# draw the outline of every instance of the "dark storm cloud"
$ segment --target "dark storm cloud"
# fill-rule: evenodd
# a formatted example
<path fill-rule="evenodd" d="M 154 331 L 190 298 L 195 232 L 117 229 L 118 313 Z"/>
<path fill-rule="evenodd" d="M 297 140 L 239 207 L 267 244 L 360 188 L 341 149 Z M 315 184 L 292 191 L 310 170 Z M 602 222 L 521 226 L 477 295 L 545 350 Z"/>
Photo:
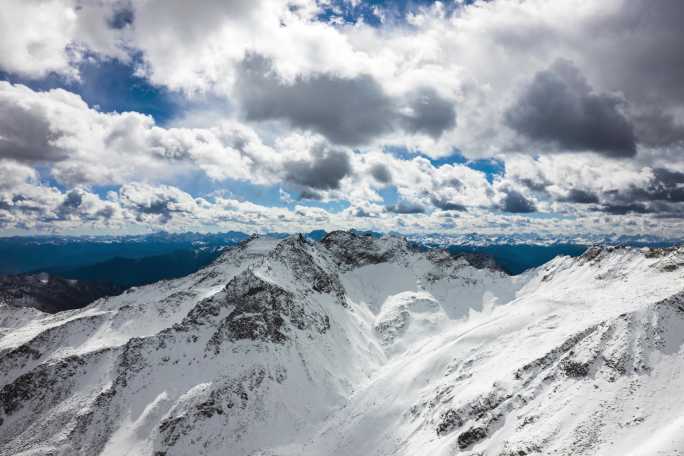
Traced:
<path fill-rule="evenodd" d="M 560 60 L 544 71 L 538 72 L 516 102 L 505 114 L 504 119 L 507 125 L 521 134 L 535 141 L 554 144 L 560 149 L 570 151 L 593 151 L 613 158 L 630 157 L 636 155 L 636 144 L 634 128 L 621 111 L 623 100 L 615 95 L 594 92 L 577 68 L 570 61 Z"/>
<path fill-rule="evenodd" d="M 452 128 L 456 125 L 456 113 L 455 108 L 452 102 L 439 96 L 435 90 L 430 88 L 424 88 L 409 95 L 409 103 L 411 114 L 402 116 L 402 123 L 406 131 L 417 133 L 422 133 L 437 139 L 443 132 Z"/>
<path fill-rule="evenodd" d="M 571 189 L 566 197 L 560 199 L 560 201 L 573 203 L 584 204 L 595 204 L 599 202 L 599 199 L 597 195 L 591 192 L 585 190 L 577 189 Z"/>
<path fill-rule="evenodd" d="M 654 108 L 650 112 L 640 113 L 634 116 L 633 119 L 638 139 L 641 144 L 653 147 L 664 147 L 676 144 L 684 144 L 684 124 L 677 122 L 673 115 Z"/>
<path fill-rule="evenodd" d="M 116 8 L 114 8 L 110 16 L 107 21 L 109 26 L 114 29 L 122 29 L 133 24 L 134 20 L 134 10 L 129 7 L 125 7 L 120 5 Z"/>
<path fill-rule="evenodd" d="M 450 202 L 447 200 L 436 197 L 431 197 L 431 203 L 437 208 L 444 211 L 465 211 L 468 209 L 464 205 L 457 203 Z"/>
<path fill-rule="evenodd" d="M 53 145 L 53 141 L 57 140 L 60 136 L 52 131 L 45 112 L 40 107 L 19 105 L 15 103 L 0 100 L 0 158 L 7 158 L 30 163 L 56 161 L 65 159 L 67 155 L 65 151 Z"/>
<path fill-rule="evenodd" d="M 537 210 L 533 202 L 529 200 L 522 194 L 515 190 L 507 189 L 504 197 L 500 204 L 499 208 L 504 212 L 517 213 L 531 213 Z"/>
<path fill-rule="evenodd" d="M 407 201 L 402 200 L 396 204 L 387 206 L 386 209 L 389 212 L 400 214 L 417 214 L 426 212 L 426 208 L 418 203 Z"/>
<path fill-rule="evenodd" d="M 673 113 L 680 112 L 684 102 L 684 43 L 682 37 L 682 25 L 684 21 L 684 3 L 680 0 L 626 0 L 618 14 L 602 17 L 594 24 L 597 34 L 617 37 L 618 48 L 606 49 L 596 55 L 596 63 L 603 70 L 598 75 L 606 86 L 619 90 L 642 112 L 634 117 L 639 143 L 657 147 L 684 142 L 684 125 L 674 120 Z"/>
<path fill-rule="evenodd" d="M 61 204 L 57 210 L 58 216 L 62 219 L 68 218 L 71 215 L 77 213 L 83 202 L 83 196 L 80 191 L 76 189 L 73 189 L 65 195 L 64 200 Z"/>
<path fill-rule="evenodd" d="M 631 213 L 644 214 L 658 214 L 669 217 L 681 217 L 684 213 L 684 173 L 663 168 L 654 168 L 652 180 L 645 185 L 639 186 L 633 185 L 623 189 L 617 189 L 604 192 L 601 196 L 602 205 L 594 210 L 602 211 L 614 215 L 622 215 Z"/>
<path fill-rule="evenodd" d="M 317 200 L 321 200 L 322 196 L 318 193 L 309 189 L 303 189 L 299 195 L 299 199 Z"/>
<path fill-rule="evenodd" d="M 653 171 L 653 176 L 648 184 L 641 186 L 631 186 L 625 189 L 613 190 L 606 192 L 602 197 L 610 204 L 619 207 L 623 206 L 628 207 L 635 204 L 648 203 L 655 203 L 648 205 L 653 212 L 657 212 L 661 209 L 665 210 L 669 210 L 670 206 L 665 203 L 684 203 L 684 173 L 663 168 L 655 168 Z"/>
<path fill-rule="evenodd" d="M 289 182 L 303 186 L 321 190 L 327 190 L 338 189 L 343 178 L 351 173 L 351 166 L 348 154 L 342 151 L 332 149 L 328 149 L 322 146 L 318 146 L 312 152 L 312 160 L 297 160 L 284 163 L 285 179 Z"/>
<path fill-rule="evenodd" d="M 623 204 L 625 205 L 614 204 L 604 205 L 600 210 L 606 213 L 613 215 L 624 215 L 632 213 L 643 214 L 652 212 L 646 205 L 638 203 L 632 204 Z"/>
<path fill-rule="evenodd" d="M 284 120 L 294 127 L 319 132 L 336 144 L 357 145 L 365 144 L 377 137 L 399 128 L 415 133 L 420 133 L 436 137 L 455 125 L 455 110 L 452 104 L 431 89 L 422 89 L 409 95 L 406 100 L 396 99 L 386 94 L 380 84 L 369 75 L 346 77 L 323 73 L 297 77 L 292 83 L 282 81 L 273 69 L 270 59 L 257 55 L 250 55 L 244 59 L 239 69 L 236 90 L 247 119 L 255 121 Z M 403 112 L 402 103 L 408 104 L 409 115 Z"/>
<path fill-rule="evenodd" d="M 386 95 L 379 84 L 369 76 L 360 76 L 353 78 L 343 78 L 331 75 L 321 74 L 305 78 L 297 78 L 291 85 L 281 81 L 272 69 L 270 61 L 260 56 L 253 55 L 246 58 L 241 66 L 237 84 L 237 92 L 241 99 L 246 116 L 250 120 L 286 120 L 295 127 L 317 131 L 335 143 L 353 145 L 365 143 L 378 136 L 391 130 L 394 107 L 392 99 Z"/>
<path fill-rule="evenodd" d="M 392 175 L 389 169 L 386 165 L 379 163 L 373 165 L 370 169 L 371 174 L 378 182 L 382 183 L 387 184 L 392 182 Z"/>
<path fill-rule="evenodd" d="M 598 45 L 593 57 L 597 60 L 593 63 L 602 69 L 600 75 L 606 86 L 611 86 L 624 92 L 629 99 L 640 105 L 653 103 L 661 107 L 680 107 L 684 102 L 684 42 L 682 38 L 682 24 L 684 24 L 684 3 L 680 0 L 625 0 L 617 14 L 604 15 L 597 17 L 586 31 L 587 35 L 596 37 L 599 43 L 616 43 L 616 46 L 604 47 Z"/>

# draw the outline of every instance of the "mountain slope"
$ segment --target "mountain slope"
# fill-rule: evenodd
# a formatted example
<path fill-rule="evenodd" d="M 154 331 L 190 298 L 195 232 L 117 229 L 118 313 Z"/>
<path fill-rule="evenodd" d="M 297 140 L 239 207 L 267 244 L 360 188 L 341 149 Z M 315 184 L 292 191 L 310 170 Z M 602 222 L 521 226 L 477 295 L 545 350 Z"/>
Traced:
<path fill-rule="evenodd" d="M 682 446 L 679 439 L 684 385 L 671 379 L 681 378 L 684 319 L 682 269 L 684 254 L 678 250 L 640 252 L 627 249 L 591 250 L 578 259 L 558 258 L 542 268 L 512 278 L 479 257 L 452 255 L 445 251 L 418 251 L 402 238 L 375 238 L 334 231 L 317 243 L 296 235 L 283 240 L 255 237 L 226 252 L 209 267 L 183 278 L 132 289 L 119 296 L 100 300 L 83 309 L 50 316 L 4 309 L 0 342 L 0 454 L 268 455 L 393 454 L 613 454 L 671 454 Z"/>
<path fill-rule="evenodd" d="M 220 250 L 209 249 L 199 250 L 177 250 L 169 253 L 141 258 L 130 258 L 116 257 L 105 261 L 70 269 L 57 270 L 57 273 L 66 278 L 89 281 L 112 283 L 125 288 L 147 284 L 166 279 L 182 277 L 192 273 L 214 261 L 221 254 Z"/>
<path fill-rule="evenodd" d="M 47 313 L 53 313 L 71 309 L 78 309 L 104 296 L 117 295 L 123 291 L 122 287 L 105 282 L 68 279 L 45 273 L 25 274 L 9 276 L 0 276 L 0 303 L 17 307 L 31 307 Z"/>

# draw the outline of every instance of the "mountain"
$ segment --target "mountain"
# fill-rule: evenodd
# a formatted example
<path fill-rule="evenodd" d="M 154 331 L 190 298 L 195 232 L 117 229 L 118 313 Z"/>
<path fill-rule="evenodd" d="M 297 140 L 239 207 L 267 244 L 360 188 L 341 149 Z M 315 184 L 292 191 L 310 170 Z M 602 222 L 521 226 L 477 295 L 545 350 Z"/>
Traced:
<path fill-rule="evenodd" d="M 297 235 L 282 239 L 254 237 L 228 250 L 208 267 L 182 278 L 131 289 L 121 295 L 102 299 L 82 309 L 48 316 L 5 305 L 0 315 L 0 454 L 33 455 L 249 455 L 253 456 L 336 455 L 514 455 L 677 454 L 684 446 L 684 383 L 684 249 L 592 248 L 578 258 L 560 257 L 541 267 L 516 276 L 505 275 L 488 257 L 422 249 L 402 238 L 363 236 L 348 232 L 330 232 L 318 243 Z"/>
<path fill-rule="evenodd" d="M 213 233 L 170 233 L 160 232 L 143 235 L 113 236 L 41 236 L 0 238 L 0 274 L 16 274 L 37 271 L 62 271 L 87 266 L 117 258 L 141 258 L 168 254 L 181 250 L 191 251 L 214 250 L 233 245 L 248 238 L 247 234 L 239 232 Z"/>
<path fill-rule="evenodd" d="M 167 279 L 177 278 L 190 274 L 211 263 L 221 254 L 221 250 L 211 249 L 202 249 L 198 250 L 179 250 L 169 253 L 141 258 L 128 258 L 116 257 L 102 262 L 70 269 L 55 268 L 57 273 L 66 278 L 79 280 L 112 283 L 124 288 L 143 285 Z"/>
<path fill-rule="evenodd" d="M 565 234 L 515 232 L 495 234 L 469 233 L 419 233 L 405 234 L 409 240 L 423 244 L 438 246 L 444 246 L 455 245 L 476 247 L 480 246 L 501 245 L 509 246 L 522 245 L 552 246 L 561 244 L 590 246 L 596 244 L 616 246 L 623 245 L 637 247 L 669 247 L 684 242 L 684 238 L 667 238 L 655 235 L 628 235 L 588 233 L 578 234 Z"/>
<path fill-rule="evenodd" d="M 566 256 L 577 257 L 583 254 L 589 247 L 584 245 L 557 243 L 555 244 L 495 244 L 474 246 L 472 245 L 450 245 L 446 248 L 451 252 L 456 253 L 470 253 L 483 254 L 490 257 L 507 273 L 515 275 L 544 264 L 558 256 Z"/>
<path fill-rule="evenodd" d="M 34 308 L 45 313 L 54 313 L 66 310 L 81 308 L 98 299 L 105 296 L 117 295 L 123 291 L 122 287 L 108 283 L 66 279 L 45 273 L 38 274 L 26 274 L 10 276 L 0 276 L 0 304 L 16 307 L 23 307 Z"/>

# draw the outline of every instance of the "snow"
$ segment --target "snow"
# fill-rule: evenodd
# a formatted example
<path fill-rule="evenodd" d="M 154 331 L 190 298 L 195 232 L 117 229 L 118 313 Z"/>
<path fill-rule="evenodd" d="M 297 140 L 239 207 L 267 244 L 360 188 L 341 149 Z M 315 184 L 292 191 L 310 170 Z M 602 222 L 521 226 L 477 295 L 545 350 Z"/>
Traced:
<path fill-rule="evenodd" d="M 492 269 L 477 269 L 462 260 L 410 250 L 405 240 L 389 237 L 370 242 L 342 233 L 318 244 L 295 236 L 284 240 L 254 238 L 224 253 L 213 265 L 187 277 L 136 288 L 118 297 L 103 299 L 85 308 L 50 316 L 24 309 L 2 314 L 0 338 L 1 391 L 16 391 L 23 374 L 31 379 L 17 409 L 0 402 L 0 454 L 54 451 L 58 454 L 203 455 L 384 455 L 451 454 L 675 455 L 684 453 L 684 376 L 684 250 L 594 249 L 580 258 L 558 258 L 537 269 L 514 278 Z M 371 247 L 373 256 L 349 263 L 354 246 Z M 267 301 L 252 302 L 253 292 Z"/>

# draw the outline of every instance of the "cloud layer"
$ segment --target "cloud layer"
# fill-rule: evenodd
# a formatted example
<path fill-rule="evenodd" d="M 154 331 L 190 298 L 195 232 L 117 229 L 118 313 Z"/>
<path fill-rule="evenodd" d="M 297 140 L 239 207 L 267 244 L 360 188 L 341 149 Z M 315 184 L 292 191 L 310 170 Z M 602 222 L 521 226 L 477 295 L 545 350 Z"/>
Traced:
<path fill-rule="evenodd" d="M 507 0 L 423 3 L 400 10 L 378 4 L 355 17 L 364 2 L 341 0 L 168 1 L 154 0 L 8 0 L 0 11 L 0 227 L 5 231 L 78 230 L 79 223 L 97 229 L 124 230 L 128 228 L 207 229 L 254 227 L 292 231 L 315 225 L 373 227 L 406 231 L 521 230 L 575 231 L 678 234 L 684 212 L 684 42 L 681 31 L 684 9 L 682 1 L 612 0 L 588 2 L 581 0 Z M 84 101 L 77 88 L 84 68 L 116 62 L 153 89 L 172 94 L 179 109 L 164 125 L 145 112 L 105 111 Z"/>

